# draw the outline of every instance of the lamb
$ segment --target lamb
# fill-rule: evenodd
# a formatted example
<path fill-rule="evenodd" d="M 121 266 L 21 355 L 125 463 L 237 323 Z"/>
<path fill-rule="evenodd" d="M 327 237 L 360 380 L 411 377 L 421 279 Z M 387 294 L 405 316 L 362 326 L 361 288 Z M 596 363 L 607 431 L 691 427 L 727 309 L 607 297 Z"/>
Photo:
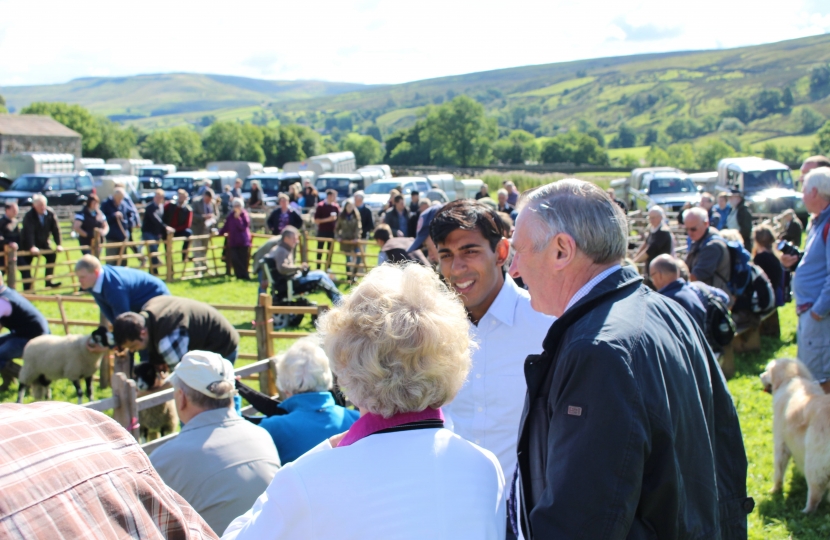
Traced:
<path fill-rule="evenodd" d="M 174 432 L 179 421 L 174 400 L 170 400 L 164 403 L 151 408 L 139 411 L 140 434 L 149 442 L 151 434 L 155 438 Z M 139 396 L 151 394 L 160 389 L 163 383 L 154 366 L 148 362 L 136 364 L 133 370 L 139 392 Z"/>
<path fill-rule="evenodd" d="M 89 401 L 93 401 L 92 376 L 99 368 L 103 353 L 90 351 L 87 346 L 110 346 L 112 340 L 104 327 L 99 327 L 90 335 L 68 335 L 64 336 L 44 335 L 35 338 L 28 342 L 23 353 L 24 362 L 19 375 L 18 403 L 22 403 L 28 386 L 32 386 L 34 399 L 42 399 L 45 392 L 47 399 L 51 399 L 51 381 L 65 378 L 71 380 L 76 390 L 78 403 L 82 404 L 81 377 L 86 381 L 86 395 Z"/>

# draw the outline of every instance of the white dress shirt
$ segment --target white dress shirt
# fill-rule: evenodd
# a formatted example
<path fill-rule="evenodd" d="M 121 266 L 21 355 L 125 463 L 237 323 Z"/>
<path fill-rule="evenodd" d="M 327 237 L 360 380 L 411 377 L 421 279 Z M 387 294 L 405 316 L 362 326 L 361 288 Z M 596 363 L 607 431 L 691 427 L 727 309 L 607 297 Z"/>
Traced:
<path fill-rule="evenodd" d="M 360 540 L 372 539 L 504 540 L 505 533 L 504 479 L 495 456 L 445 429 L 420 429 L 370 435 L 348 446 L 333 448 L 325 441 L 278 471 L 269 487 L 257 500 L 252 509 L 233 521 L 224 532 L 223 540 L 316 539 Z"/>
<path fill-rule="evenodd" d="M 442 408 L 445 415 L 451 420 L 454 431 L 466 439 L 494 453 L 500 462 L 507 481 L 511 481 L 517 461 L 516 450 L 519 424 L 525 400 L 526 386 L 523 366 L 527 355 L 541 353 L 543 341 L 555 318 L 535 311 L 531 306 L 528 292 L 518 287 L 510 276 L 506 274 L 504 285 L 493 303 L 477 325 L 471 325 L 470 335 L 480 346 L 473 354 L 471 370 L 468 379 L 453 401 Z"/>

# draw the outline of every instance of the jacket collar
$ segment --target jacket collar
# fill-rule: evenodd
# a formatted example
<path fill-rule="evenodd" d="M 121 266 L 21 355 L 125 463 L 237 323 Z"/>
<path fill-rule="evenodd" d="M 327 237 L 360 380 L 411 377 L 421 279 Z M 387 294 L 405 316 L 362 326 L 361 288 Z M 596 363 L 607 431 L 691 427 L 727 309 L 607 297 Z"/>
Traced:
<path fill-rule="evenodd" d="M 682 279 L 678 279 L 668 284 L 661 289 L 657 291 L 659 293 L 665 296 L 671 293 L 678 291 L 682 289 L 685 283 Z"/>
<path fill-rule="evenodd" d="M 553 352 L 557 341 L 562 332 L 577 320 L 583 316 L 585 310 L 598 301 L 614 293 L 635 283 L 642 283 L 643 277 L 632 267 L 625 266 L 612 273 L 596 284 L 590 292 L 563 313 L 552 325 L 543 343 L 543 347 L 546 352 Z"/>
<path fill-rule="evenodd" d="M 294 395 L 280 404 L 280 408 L 284 409 L 289 412 L 299 410 L 314 411 L 334 406 L 335 404 L 332 394 L 329 392 L 308 392 Z"/>

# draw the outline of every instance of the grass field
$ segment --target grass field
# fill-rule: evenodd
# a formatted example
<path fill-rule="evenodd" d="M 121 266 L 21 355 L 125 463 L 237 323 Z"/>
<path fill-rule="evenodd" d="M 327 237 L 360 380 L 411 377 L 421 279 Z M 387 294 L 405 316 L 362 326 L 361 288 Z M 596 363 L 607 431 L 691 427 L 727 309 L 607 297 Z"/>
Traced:
<path fill-rule="evenodd" d="M 750 538 L 754 540 L 776 540 L 781 539 L 816 540 L 830 538 L 830 504 L 822 502 L 817 512 L 809 517 L 800 513 L 806 501 L 806 484 L 804 478 L 790 467 L 785 480 L 783 493 L 771 495 L 773 461 L 771 396 L 763 392 L 758 376 L 769 360 L 781 357 L 795 357 L 797 350 L 795 342 L 796 318 L 792 304 L 779 309 L 782 336 L 778 339 L 762 337 L 762 350 L 757 353 L 737 355 L 737 374 L 728 384 L 740 417 L 749 465 L 747 483 L 749 495 L 755 498 L 756 508 L 749 517 Z M 253 305 L 257 297 L 257 284 L 226 277 L 200 279 L 168 284 L 174 295 L 198 299 L 207 303 Z M 74 390 L 68 381 L 59 381 L 53 384 L 55 399 L 74 402 Z M 251 312 L 224 312 L 233 325 L 240 329 L 251 329 Z M 73 304 L 70 317 L 80 319 L 93 319 L 97 317 L 96 306 Z M 243 338 L 239 352 L 252 353 L 256 351 L 253 339 Z M 8 391 L 0 394 L 0 401 L 10 402 L 16 399 L 16 383 Z M 58 317 L 57 310 L 53 304 L 39 306 L 47 316 Z M 296 330 L 313 331 L 310 320 L 307 316 L 302 326 Z M 280 351 L 291 345 L 291 340 L 280 340 L 276 346 Z M 96 385 L 96 397 L 103 398 L 112 394 L 110 390 L 99 390 Z M 329 303 L 323 294 L 315 294 L 312 299 L 322 304 Z M 54 327 L 56 333 L 63 334 L 62 328 Z M 238 365 L 245 365 L 248 361 L 239 360 Z"/>

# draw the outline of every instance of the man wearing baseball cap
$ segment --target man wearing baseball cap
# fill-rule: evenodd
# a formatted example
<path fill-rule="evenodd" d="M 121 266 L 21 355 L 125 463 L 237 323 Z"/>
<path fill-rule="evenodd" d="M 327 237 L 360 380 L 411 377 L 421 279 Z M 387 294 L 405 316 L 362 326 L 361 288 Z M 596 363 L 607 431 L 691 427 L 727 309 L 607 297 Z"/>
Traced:
<path fill-rule="evenodd" d="M 277 450 L 268 432 L 240 417 L 233 409 L 235 390 L 234 370 L 232 364 L 217 353 L 205 351 L 191 351 L 186 353 L 167 380 L 175 389 L 174 398 L 179 418 L 184 425 L 179 435 L 154 451 L 149 459 L 165 483 L 181 495 L 205 520 L 220 536 L 232 520 L 248 511 L 267 487 L 281 464 Z"/>
<path fill-rule="evenodd" d="M 428 260 L 434 264 L 438 264 L 438 257 L 437 250 L 430 236 L 430 225 L 434 217 L 445 205 L 437 204 L 430 207 L 421 213 L 417 223 L 417 231 L 415 241 L 408 247 L 407 252 L 411 253 L 422 248 L 425 244 L 428 251 Z"/>

